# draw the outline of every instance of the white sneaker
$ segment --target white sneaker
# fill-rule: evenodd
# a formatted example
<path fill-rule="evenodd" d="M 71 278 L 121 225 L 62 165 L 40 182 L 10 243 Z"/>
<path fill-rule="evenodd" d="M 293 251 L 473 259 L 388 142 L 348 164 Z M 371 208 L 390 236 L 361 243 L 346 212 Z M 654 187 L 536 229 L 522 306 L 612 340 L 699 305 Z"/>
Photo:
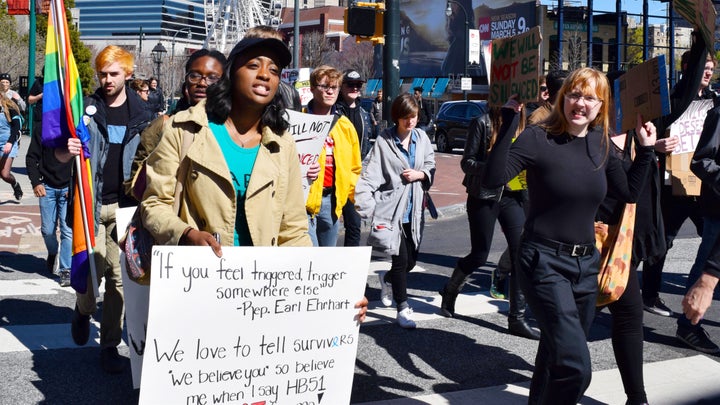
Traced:
<path fill-rule="evenodd" d="M 379 273 L 378 274 L 381 290 L 381 301 L 384 306 L 388 307 L 392 305 L 392 288 L 391 283 L 384 282 L 384 277 L 387 272 L 384 271 Z"/>
<path fill-rule="evenodd" d="M 412 319 L 413 310 L 409 307 L 397 313 L 397 322 L 400 327 L 408 329 L 412 329 L 416 328 L 416 323 Z"/>

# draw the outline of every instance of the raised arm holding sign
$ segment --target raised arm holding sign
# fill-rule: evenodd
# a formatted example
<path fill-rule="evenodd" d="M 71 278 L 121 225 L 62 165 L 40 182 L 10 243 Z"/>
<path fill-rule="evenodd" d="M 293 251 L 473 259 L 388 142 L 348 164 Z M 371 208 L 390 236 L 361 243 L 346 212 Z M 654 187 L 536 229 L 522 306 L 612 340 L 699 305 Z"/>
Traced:
<path fill-rule="evenodd" d="M 519 102 L 535 101 L 538 97 L 539 88 L 540 54 L 539 44 L 543 39 L 538 26 L 522 34 L 512 37 L 493 40 L 491 48 L 492 57 L 489 102 L 491 106 L 502 106 L 511 95 L 517 94 Z"/>
<path fill-rule="evenodd" d="M 700 31 L 706 45 L 708 52 L 714 53 L 715 31 L 715 26 L 716 12 L 712 0 L 673 0 L 673 6 L 675 11 L 682 16 L 697 29 Z"/>

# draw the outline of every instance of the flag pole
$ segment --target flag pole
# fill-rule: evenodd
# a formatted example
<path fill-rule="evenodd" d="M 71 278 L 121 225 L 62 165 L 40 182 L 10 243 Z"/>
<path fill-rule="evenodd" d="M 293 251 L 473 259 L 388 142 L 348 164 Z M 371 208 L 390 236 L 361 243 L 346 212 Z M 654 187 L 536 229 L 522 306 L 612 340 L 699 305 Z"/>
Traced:
<path fill-rule="evenodd" d="M 93 290 L 95 298 L 99 298 L 99 294 L 98 277 L 96 271 L 94 256 L 94 250 L 92 242 L 90 239 L 90 234 L 85 192 L 83 184 L 82 173 L 83 173 L 82 168 L 84 151 L 81 147 L 81 153 L 75 157 L 75 164 L 78 175 L 78 179 L 77 183 L 78 189 L 78 194 L 74 197 L 82 199 L 80 204 L 82 215 L 82 221 L 87 252 Z"/>

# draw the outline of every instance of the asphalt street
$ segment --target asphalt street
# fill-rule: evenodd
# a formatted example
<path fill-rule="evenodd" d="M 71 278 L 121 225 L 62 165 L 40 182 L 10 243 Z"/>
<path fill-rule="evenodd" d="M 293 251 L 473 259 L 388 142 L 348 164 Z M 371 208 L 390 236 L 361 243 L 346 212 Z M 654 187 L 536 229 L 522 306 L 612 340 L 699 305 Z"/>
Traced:
<path fill-rule="evenodd" d="M 418 266 L 408 277 L 410 304 L 416 312 L 417 330 L 404 330 L 394 324 L 395 311 L 380 304 L 377 271 L 389 268 L 387 261 L 375 256 L 368 271 L 366 294 L 370 302 L 369 319 L 361 326 L 351 400 L 352 404 L 396 405 L 413 404 L 518 404 L 526 402 L 527 389 L 537 346 L 536 342 L 506 334 L 507 302 L 489 297 L 490 272 L 506 244 L 498 228 L 488 264 L 473 275 L 458 301 L 458 318 L 448 319 L 437 315 L 439 299 L 438 291 L 452 271 L 455 261 L 469 251 L 458 154 L 438 154 L 438 180 L 433 190 L 433 197 L 442 214 L 440 220 L 429 220 L 426 226 Z M 0 378 L 0 404 L 137 404 L 139 393 L 133 388 L 129 369 L 119 375 L 107 375 L 100 368 L 97 342 L 81 348 L 73 345 L 69 332 L 74 296 L 73 290 L 59 286 L 56 279 L 45 271 L 45 250 L 38 229 L 37 200 L 32 195 L 24 166 L 24 154 L 30 139 L 24 138 L 14 170 L 25 190 L 25 197 L 20 204 L 14 202 L 10 185 L 0 184 Z M 646 388 L 651 404 L 720 403 L 720 363 L 717 356 L 703 355 L 681 345 L 675 338 L 675 319 L 645 313 L 645 372 Z M 606 310 L 597 315 L 589 340 L 593 364 L 593 382 L 581 404 L 624 404 L 625 398 L 612 352 L 610 336 L 611 317 Z M 669 255 L 661 295 L 670 308 L 679 310 L 687 273 L 694 259 L 699 240 L 690 228 L 684 228 Z M 706 316 L 705 326 L 712 338 L 720 342 L 720 305 L 715 303 Z M 128 356 L 128 347 L 122 346 L 119 353 Z"/>

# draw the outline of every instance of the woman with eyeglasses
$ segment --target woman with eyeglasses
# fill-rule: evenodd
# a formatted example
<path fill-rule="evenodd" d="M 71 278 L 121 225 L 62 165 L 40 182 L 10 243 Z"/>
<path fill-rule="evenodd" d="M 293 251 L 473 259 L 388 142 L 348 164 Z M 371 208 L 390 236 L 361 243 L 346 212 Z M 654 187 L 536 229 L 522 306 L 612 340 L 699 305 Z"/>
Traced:
<path fill-rule="evenodd" d="M 139 170 L 144 162 L 160 141 L 163 131 L 163 125 L 168 118 L 178 112 L 183 111 L 197 104 L 206 98 L 208 87 L 218 82 L 224 73 L 224 68 L 227 60 L 223 54 L 215 50 L 201 49 L 191 55 L 185 65 L 186 76 L 182 86 L 182 94 L 171 114 L 166 114 L 157 118 L 142 132 L 140 141 L 131 168 L 131 174 L 130 179 L 124 183 L 125 190 L 128 195 L 140 201 L 143 195 L 145 182 L 143 178 L 139 181 L 138 176 L 144 176 L 143 172 Z M 145 96 L 144 100 L 148 100 L 149 87 L 148 83 L 144 81 Z"/>
<path fill-rule="evenodd" d="M 148 82 L 143 79 L 137 78 L 129 81 L 129 87 L 139 96 L 142 101 L 142 105 L 148 112 L 148 116 L 154 116 L 150 105 L 148 101 L 149 87 Z"/>
<path fill-rule="evenodd" d="M 300 172 L 294 140 L 287 132 L 288 124 L 277 92 L 281 69 L 290 62 L 290 54 L 283 42 L 273 39 L 248 38 L 239 42 L 230 53 L 225 72 L 215 84 L 207 88 L 207 98 L 185 111 L 177 113 L 165 124 L 162 138 L 147 162 L 147 188 L 142 202 L 143 220 L 149 230 L 153 230 L 158 243 L 208 245 L 221 257 L 221 245 L 233 246 L 309 246 Z M 180 151 L 185 135 L 194 137 L 184 160 L 192 165 L 192 171 L 185 180 L 179 217 L 172 209 L 173 194 L 178 170 Z M 191 84 L 205 82 L 216 74 L 192 70 L 187 74 Z"/>
<path fill-rule="evenodd" d="M 541 125 L 528 127 L 511 146 L 509 135 L 499 138 L 488 160 L 488 169 L 483 184 L 486 198 L 498 198 L 503 185 L 523 169 L 527 171 L 527 180 L 531 203 L 526 221 L 516 270 L 528 303 L 537 320 L 541 334 L 529 396 L 529 404 L 576 404 L 589 385 L 592 374 L 590 356 L 586 340 L 594 316 L 598 291 L 599 252 L 595 247 L 594 225 L 595 213 L 610 187 L 622 202 L 635 202 L 644 186 L 654 159 L 653 146 L 656 139 L 655 126 L 638 115 L 636 127 L 638 142 L 635 160 L 627 174 L 618 158 L 609 152 L 609 138 L 610 94 L 608 81 L 604 74 L 592 68 L 582 68 L 573 72 L 564 82 L 550 116 Z M 504 120 L 519 119 L 512 110 L 503 109 Z"/>

